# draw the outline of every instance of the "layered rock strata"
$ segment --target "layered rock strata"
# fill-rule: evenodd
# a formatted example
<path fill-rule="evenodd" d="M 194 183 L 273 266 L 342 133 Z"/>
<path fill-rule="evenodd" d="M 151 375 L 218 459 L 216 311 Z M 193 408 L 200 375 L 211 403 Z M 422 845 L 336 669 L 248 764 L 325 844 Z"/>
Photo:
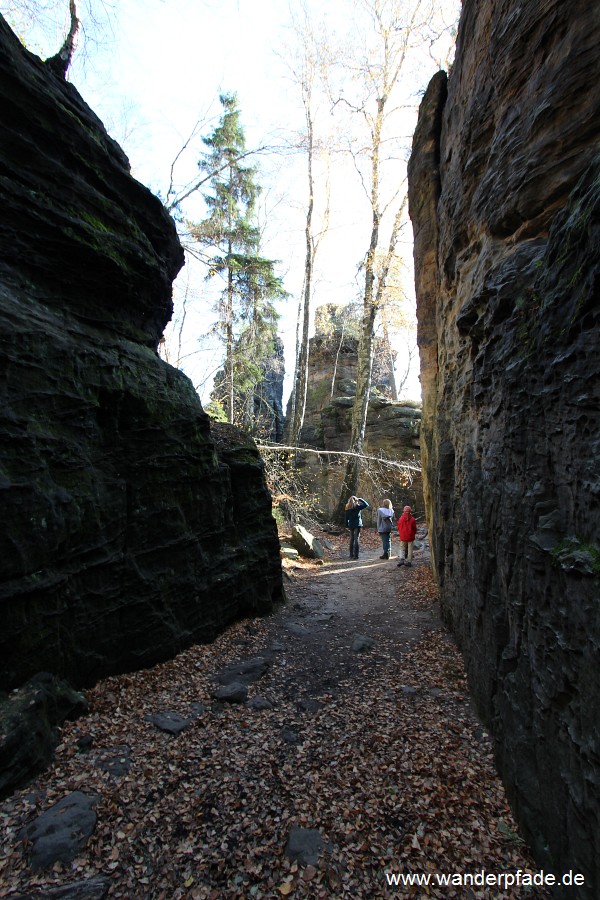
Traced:
<path fill-rule="evenodd" d="M 358 339 L 338 329 L 330 333 L 316 332 L 310 343 L 306 408 L 300 442 L 306 446 L 329 450 L 347 450 L 350 442 L 352 409 L 356 392 Z M 408 458 L 418 453 L 421 412 L 420 401 L 390 400 L 390 385 L 386 374 L 376 360 L 374 367 L 373 390 L 369 405 L 365 435 L 365 452 L 378 454 L 380 451 L 391 458 Z"/>
<path fill-rule="evenodd" d="M 157 358 L 156 345 L 172 312 L 171 284 L 184 259 L 175 228 L 157 198 L 131 177 L 126 157 L 76 91 L 22 47 L 0 17 L 0 104 L 3 137 L 0 149 L 0 201 L 3 213 L 0 234 L 0 511 L 0 689 L 16 686 L 41 669 L 56 673 L 81 687 L 104 675 L 151 664 L 196 641 L 209 640 L 235 617 L 269 610 L 282 593 L 278 540 L 260 460 L 253 444 L 234 431 L 215 439 L 189 379 Z"/>
<path fill-rule="evenodd" d="M 347 451 L 350 445 L 352 412 L 356 390 L 357 356 L 358 341 L 335 324 L 335 306 L 328 304 L 316 318 L 316 332 L 310 343 L 306 408 L 300 442 L 302 446 L 330 452 Z M 419 435 L 421 419 L 421 402 L 404 400 L 396 401 L 389 400 L 390 384 L 383 366 L 375 364 L 374 369 L 374 387 L 369 404 L 365 432 L 364 451 L 366 455 L 408 462 L 412 469 L 401 469 L 378 464 L 362 467 L 360 493 L 376 507 L 388 496 L 399 509 L 408 501 L 421 520 L 423 509 L 419 455 Z M 334 517 L 346 467 L 345 457 L 316 456 L 308 453 L 296 455 L 296 464 L 314 494 L 320 498 L 319 516 L 330 522 Z M 371 512 L 365 514 L 366 524 L 371 525 Z M 319 323 L 329 324 L 328 330 L 318 328 Z"/>
<path fill-rule="evenodd" d="M 434 78 L 422 102 L 409 170 L 411 216 L 413 221 L 423 395 L 422 455 L 432 554 L 446 618 L 464 650 L 472 691 L 495 739 L 498 762 L 513 806 L 541 863 L 555 873 L 572 870 L 586 877 L 578 897 L 597 897 L 600 886 L 600 668 L 600 354 L 600 83 L 597 77 L 597 51 L 600 40 L 600 7 L 578 0 L 568 6 L 555 0 L 464 0 L 455 62 L 448 82 L 442 72 Z"/>

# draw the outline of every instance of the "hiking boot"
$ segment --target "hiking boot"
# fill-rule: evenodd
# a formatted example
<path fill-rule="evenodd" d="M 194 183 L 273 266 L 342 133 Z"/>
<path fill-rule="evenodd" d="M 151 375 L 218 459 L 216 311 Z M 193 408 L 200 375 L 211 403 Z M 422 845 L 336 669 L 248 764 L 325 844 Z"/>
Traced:
<path fill-rule="evenodd" d="M 381 557 L 380 555 L 380 559 L 389 559 L 390 557 L 389 553 L 384 553 Z"/>
<path fill-rule="evenodd" d="M 407 560 L 405 563 L 405 566 L 409 567 L 412 566 L 412 562 Z"/>
<path fill-rule="evenodd" d="M 398 567 L 405 565 L 405 563 L 404 559 L 400 559 L 400 560 L 397 565 L 398 565 Z"/>

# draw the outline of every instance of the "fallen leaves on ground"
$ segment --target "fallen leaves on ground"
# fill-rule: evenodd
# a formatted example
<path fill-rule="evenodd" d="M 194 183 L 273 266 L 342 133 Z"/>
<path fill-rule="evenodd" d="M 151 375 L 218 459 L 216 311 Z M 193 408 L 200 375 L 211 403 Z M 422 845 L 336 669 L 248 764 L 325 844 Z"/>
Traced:
<path fill-rule="evenodd" d="M 373 579 L 385 585 L 388 628 L 371 653 L 350 655 L 348 637 L 362 623 L 326 621 L 306 640 L 285 630 L 286 617 L 316 610 L 328 590 L 315 582 L 314 565 L 299 566 L 285 609 L 273 617 L 236 622 L 211 645 L 191 647 L 171 661 L 147 670 L 105 679 L 86 693 L 92 710 L 86 718 L 65 725 L 52 768 L 0 805 L 3 850 L 0 859 L 0 895 L 29 891 L 104 875 L 110 877 L 109 897 L 131 900 L 216 900 L 222 898 L 524 897 L 524 891 L 479 887 L 388 887 L 386 873 L 508 872 L 536 868 L 519 836 L 495 770 L 490 740 L 473 712 L 458 651 L 434 617 L 420 640 L 401 640 L 394 610 L 417 615 L 436 606 L 436 589 L 428 566 L 420 562 L 407 580 L 373 569 Z M 74 789 L 99 794 L 97 827 L 84 852 L 72 862 L 33 876 L 17 832 L 41 812 Z M 213 702 L 214 675 L 231 661 L 260 655 L 275 646 L 274 665 L 249 691 L 267 698 L 274 708 L 258 710 Z M 285 857 L 286 843 L 291 827 L 318 829 L 326 845 L 319 859 L 306 866 Z M 160 731 L 145 717 L 163 709 L 186 715 L 197 702 L 206 708 L 186 730 L 175 736 Z M 132 765 L 119 776 L 98 766 L 99 759 L 112 753 L 128 755 Z M 333 542 L 330 559 L 343 558 L 346 538 L 325 536 Z M 336 576 L 337 589 L 352 594 L 352 571 Z M 375 537 L 364 534 L 362 546 L 377 545 Z"/>

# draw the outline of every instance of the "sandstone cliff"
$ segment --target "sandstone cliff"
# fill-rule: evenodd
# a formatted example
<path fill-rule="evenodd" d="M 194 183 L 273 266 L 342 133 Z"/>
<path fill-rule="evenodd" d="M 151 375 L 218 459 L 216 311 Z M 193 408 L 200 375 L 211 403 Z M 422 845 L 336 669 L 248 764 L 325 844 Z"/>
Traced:
<path fill-rule="evenodd" d="M 554 872 L 573 870 L 586 875 L 586 885 L 577 896 L 596 897 L 600 884 L 600 670 L 598 666 L 600 643 L 600 358 L 598 351 L 600 304 L 600 86 L 597 76 L 600 6 L 579 0 L 567 5 L 557 0 L 464 0 L 455 63 L 448 83 L 443 72 L 434 78 L 423 101 L 410 164 L 410 208 L 413 221 L 423 395 L 422 454 L 427 514 L 435 568 L 441 588 L 444 613 L 464 650 L 472 689 L 482 714 L 494 733 L 499 766 L 515 809 L 540 860 Z"/>
<path fill-rule="evenodd" d="M 0 611 L 0 688 L 11 688 L 42 668 L 66 677 L 76 685 L 86 685 L 105 674 L 152 664 L 194 641 L 210 639 L 235 616 L 268 610 L 282 593 L 277 534 L 256 448 L 234 430 L 220 429 L 216 443 L 189 379 L 157 358 L 156 345 L 171 314 L 171 283 L 184 260 L 175 229 L 159 201 L 130 176 L 128 160 L 75 90 L 24 49 L 0 17 L 0 104 L 2 124 L 0 195 L 2 226 L 0 233 Z"/>
<path fill-rule="evenodd" d="M 315 318 L 315 335 L 310 341 L 306 409 L 300 441 L 307 446 L 329 450 L 347 450 L 350 442 L 352 409 L 356 392 L 358 338 L 343 328 L 335 319 L 341 308 L 331 304 L 318 307 Z M 374 362 L 372 395 L 369 405 L 365 438 L 365 452 L 370 454 L 382 452 L 391 458 L 409 458 L 419 451 L 419 433 L 421 414 L 420 403 L 413 401 L 391 401 L 390 384 L 383 356 L 383 342 L 379 342 Z"/>
<path fill-rule="evenodd" d="M 273 338 L 272 352 L 260 364 L 262 380 L 256 385 L 252 396 L 238 394 L 234 401 L 234 415 L 246 415 L 245 429 L 255 435 L 257 439 L 278 442 L 282 441 L 284 430 L 283 395 L 283 387 L 285 372 L 284 345 L 281 339 L 276 333 Z M 223 409 L 227 409 L 228 393 L 224 369 L 222 368 L 215 375 L 211 399 L 219 402 Z"/>
<path fill-rule="evenodd" d="M 310 341 L 306 406 L 303 426 L 299 445 L 325 451 L 347 451 L 350 445 L 352 409 L 355 399 L 358 350 L 358 338 L 338 320 L 343 307 L 328 304 L 317 308 L 315 319 L 315 334 Z M 360 491 L 376 508 L 384 497 L 390 497 L 395 507 L 409 503 L 422 521 L 423 504 L 419 462 L 419 433 L 421 418 L 420 402 L 414 401 L 394 401 L 390 399 L 390 383 L 382 347 L 383 342 L 379 342 L 373 370 L 373 390 L 369 404 L 365 434 L 364 453 L 370 456 L 382 455 L 389 459 L 410 462 L 414 469 L 400 472 L 396 469 L 384 466 L 363 467 Z M 302 470 L 312 493 L 320 498 L 319 515 L 328 522 L 333 520 L 347 463 L 344 457 L 317 457 L 311 454 L 300 454 L 296 456 L 296 466 Z M 367 525 L 372 525 L 372 514 L 368 511 L 364 516 Z"/>

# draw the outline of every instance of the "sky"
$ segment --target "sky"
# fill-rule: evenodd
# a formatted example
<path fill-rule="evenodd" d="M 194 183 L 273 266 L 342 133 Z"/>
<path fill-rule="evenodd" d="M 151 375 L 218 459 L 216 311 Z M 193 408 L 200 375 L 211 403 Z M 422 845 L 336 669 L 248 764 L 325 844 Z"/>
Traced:
<path fill-rule="evenodd" d="M 280 307 L 280 334 L 284 343 L 286 366 L 284 404 L 289 396 L 294 364 L 297 306 L 302 286 L 305 246 L 306 158 L 289 149 L 305 124 L 300 93 L 290 74 L 294 42 L 290 19 L 301 12 L 300 0 L 104 0 L 95 0 L 98 19 L 91 24 L 83 0 L 78 1 L 85 29 L 68 76 L 129 156 L 133 176 L 164 199 L 172 172 L 179 187 L 194 179 L 202 147 L 201 136 L 210 134 L 220 115 L 219 93 L 237 92 L 247 147 L 271 147 L 256 157 L 262 193 L 258 219 L 263 229 L 263 255 L 279 261 L 276 270 L 290 296 Z M 331 167 L 331 218 L 317 256 L 313 308 L 329 302 L 342 303 L 359 299 L 363 281 L 358 269 L 369 243 L 371 211 L 356 171 L 346 154 L 337 153 Z M 222 347 L 206 336 L 215 317 L 203 268 L 189 259 L 174 285 L 175 317 L 167 333 L 171 362 L 179 353 L 182 367 L 194 383 L 204 403 L 208 402 L 212 376 L 222 360 Z M 68 10 L 68 0 L 35 0 L 35 28 L 14 18 L 14 8 L 26 6 L 31 0 L 0 1 L 0 11 L 17 26 L 33 51 L 48 57 L 58 50 L 65 32 L 65 18 L 55 14 L 59 5 Z M 362 40 L 349 0 L 305 0 L 320 22 L 319 28 L 342 34 L 354 29 L 354 42 Z M 440 65 L 426 53 L 416 68 L 408 93 L 410 104 L 402 120 L 407 156 L 420 96 Z M 413 364 L 402 395 L 409 399 L 420 399 L 415 333 L 407 341 L 399 337 L 397 371 L 405 371 L 410 346 Z M 405 281 L 410 319 L 415 317 L 412 273 L 412 231 L 407 220 L 398 249 L 407 264 Z M 201 219 L 204 208 L 198 193 L 183 206 L 186 217 Z M 399 160 L 387 176 L 399 184 L 405 173 L 405 161 Z M 317 171 L 317 209 L 324 196 L 324 171 Z M 457 0 L 445 0 L 445 22 L 453 21 Z M 319 114 L 324 128 L 330 128 L 331 110 L 324 103 Z M 186 317 L 179 346 L 182 298 L 186 297 Z"/>

